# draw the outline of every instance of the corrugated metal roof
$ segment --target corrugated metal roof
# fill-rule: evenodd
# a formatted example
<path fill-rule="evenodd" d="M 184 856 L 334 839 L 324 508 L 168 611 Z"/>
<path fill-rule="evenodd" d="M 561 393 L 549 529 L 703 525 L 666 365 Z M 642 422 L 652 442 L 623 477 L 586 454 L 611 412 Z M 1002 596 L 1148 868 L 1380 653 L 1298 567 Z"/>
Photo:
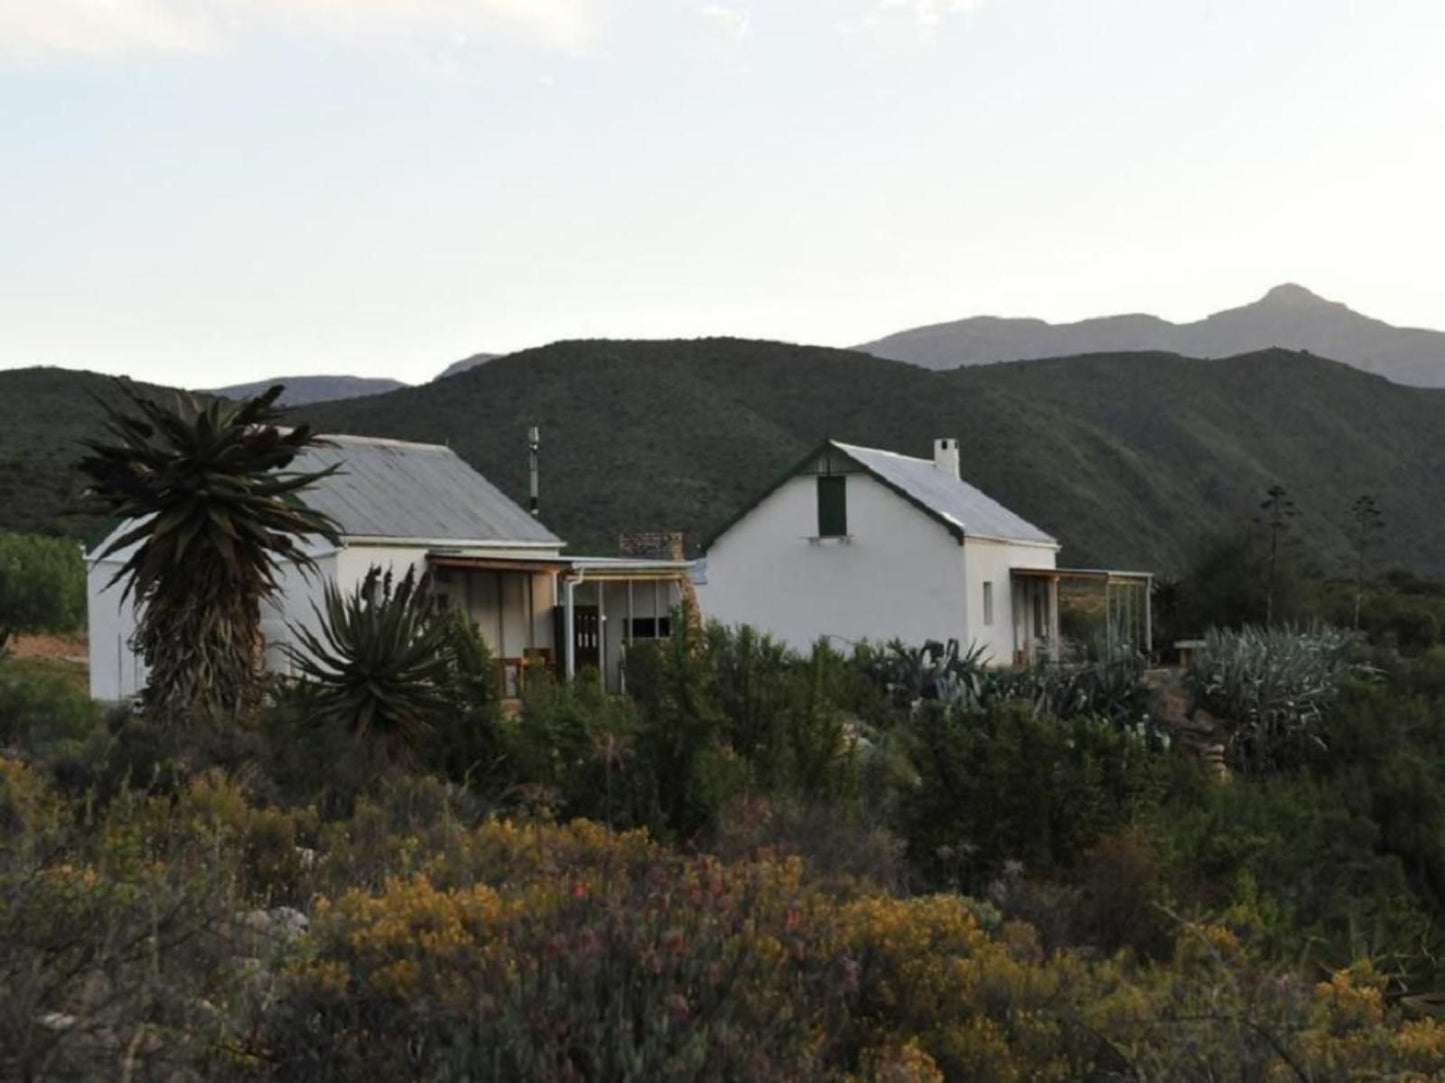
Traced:
<path fill-rule="evenodd" d="M 308 472 L 339 464 L 342 469 L 299 495 L 307 505 L 332 517 L 340 526 L 340 533 L 352 537 L 560 544 L 564 543 L 447 447 L 347 435 L 328 435 L 323 438 L 335 446 L 307 449 L 293 461 L 290 470 Z"/>
<path fill-rule="evenodd" d="M 933 462 L 888 451 L 829 441 L 832 445 L 884 482 L 919 504 L 924 510 L 966 535 L 1058 545 L 1055 539 L 971 485 L 936 467 Z"/>

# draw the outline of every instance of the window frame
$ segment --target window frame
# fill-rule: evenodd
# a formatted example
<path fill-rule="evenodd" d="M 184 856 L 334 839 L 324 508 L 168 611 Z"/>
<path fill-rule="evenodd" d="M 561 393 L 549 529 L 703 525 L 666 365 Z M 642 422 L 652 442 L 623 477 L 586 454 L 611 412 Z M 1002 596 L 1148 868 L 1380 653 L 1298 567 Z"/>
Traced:
<path fill-rule="evenodd" d="M 835 538 L 848 537 L 847 474 L 821 474 L 816 477 L 817 538 Z"/>

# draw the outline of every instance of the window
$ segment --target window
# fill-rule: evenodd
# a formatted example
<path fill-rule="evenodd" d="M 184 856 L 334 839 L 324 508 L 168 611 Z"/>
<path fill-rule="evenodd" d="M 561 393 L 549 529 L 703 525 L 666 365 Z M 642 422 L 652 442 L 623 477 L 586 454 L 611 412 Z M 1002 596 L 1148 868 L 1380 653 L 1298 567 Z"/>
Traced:
<path fill-rule="evenodd" d="M 994 622 L 994 607 L 993 582 L 983 582 L 982 592 L 983 604 L 983 622 L 985 626 L 992 626 Z"/>
<path fill-rule="evenodd" d="M 818 537 L 842 537 L 847 535 L 846 477 L 841 475 L 826 475 L 817 477 L 818 527 Z"/>
<path fill-rule="evenodd" d="M 661 639 L 670 638 L 671 632 L 670 617 L 665 616 L 657 618 L 645 617 L 633 618 L 630 629 L 631 639 Z"/>

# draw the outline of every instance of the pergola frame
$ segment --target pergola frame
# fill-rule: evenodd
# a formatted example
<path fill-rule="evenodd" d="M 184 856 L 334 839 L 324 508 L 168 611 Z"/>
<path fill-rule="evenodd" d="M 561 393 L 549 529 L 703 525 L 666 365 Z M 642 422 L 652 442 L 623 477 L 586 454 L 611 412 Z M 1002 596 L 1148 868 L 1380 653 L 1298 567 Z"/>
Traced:
<path fill-rule="evenodd" d="M 652 583 L 655 591 L 663 582 L 683 583 L 690 575 L 690 562 L 642 558 L 575 556 L 503 557 L 434 552 L 429 555 L 429 564 L 435 568 L 551 577 L 554 584 L 553 597 L 563 608 L 564 643 L 559 645 L 564 676 L 570 680 L 576 673 L 576 592 L 585 585 L 595 585 L 599 617 L 605 619 L 605 583 L 624 582 L 628 584 L 628 604 L 626 642 L 631 643 L 633 589 L 637 583 Z M 600 667 L 606 672 L 605 635 L 599 638 Z M 528 590 L 528 608 L 529 648 L 536 647 L 530 638 L 532 629 L 531 594 Z"/>
<path fill-rule="evenodd" d="M 1115 647 L 1115 631 L 1122 625 L 1131 629 L 1130 639 L 1142 645 L 1145 653 L 1153 652 L 1152 591 L 1153 573 L 1102 569 L 1041 568 L 1015 567 L 1009 571 L 1014 582 L 1043 582 L 1048 584 L 1049 637 L 1056 651 L 1060 641 L 1059 600 L 1059 585 L 1064 582 L 1093 583 L 1104 587 L 1106 636 L 1109 649 Z"/>

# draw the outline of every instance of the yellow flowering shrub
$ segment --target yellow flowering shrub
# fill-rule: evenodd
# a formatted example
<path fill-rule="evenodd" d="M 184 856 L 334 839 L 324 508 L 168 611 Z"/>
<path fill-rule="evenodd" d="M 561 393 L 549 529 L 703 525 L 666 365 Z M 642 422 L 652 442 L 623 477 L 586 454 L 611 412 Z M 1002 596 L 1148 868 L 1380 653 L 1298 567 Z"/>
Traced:
<path fill-rule="evenodd" d="M 61 803 L 29 766 L 19 761 L 0 756 L 0 840 L 0 844 L 12 846 L 38 843 L 57 829 L 62 813 Z"/>
<path fill-rule="evenodd" d="M 443 1043 L 458 1032 L 470 1035 L 463 1063 L 481 1063 L 482 1051 L 520 1078 L 597 1078 L 597 1065 L 626 1068 L 632 1078 L 667 1078 L 723 1062 L 736 1078 L 791 1079 L 816 1059 L 844 1002 L 846 976 L 832 947 L 833 926 L 810 920 L 823 901 L 809 892 L 799 860 L 731 864 L 670 854 L 639 833 L 614 834 L 587 823 L 557 826 L 486 823 L 427 871 L 387 878 L 379 892 L 352 890 L 317 904 L 314 954 L 291 968 L 293 993 L 324 1026 L 327 1055 L 340 1063 L 379 1065 L 398 1055 L 395 1041 L 357 1023 L 366 1018 L 390 1018 L 401 1031 Z M 485 880 L 456 883 L 460 867 L 485 871 Z"/>
<path fill-rule="evenodd" d="M 420 787 L 400 802 L 361 803 L 353 817 L 322 825 L 312 810 L 256 806 L 242 787 L 219 775 L 201 777 L 171 796 L 124 795 L 99 812 L 60 800 L 30 767 L 0 759 L 0 806 L 13 829 L 0 847 L 0 997 L 0 1074 L 41 1077 L 47 1064 L 119 1076 L 130 1043 L 150 1057 L 134 1076 L 234 1079 L 584 1080 L 663 1079 L 819 1080 L 834 1083 L 935 1083 L 944 1079 L 1021 1081 L 1099 1078 L 1295 1080 L 1438 1079 L 1445 1061 L 1445 1026 L 1365 961 L 1324 975 L 1271 967 L 1257 950 L 1259 926 L 1243 911 L 1178 927 L 1171 957 L 1157 962 L 1047 949 L 1034 928 L 955 894 L 898 897 L 860 883 L 840 891 L 796 857 L 759 856 L 729 861 L 674 851 L 641 832 L 612 832 L 596 824 L 467 823 L 435 788 Z M 280 899 L 307 911 L 310 932 L 269 939 L 247 921 Z M 67 1019 L 61 1057 L 3 1060 L 8 1049 L 34 1050 L 35 1019 Z M 84 1035 L 106 1034 L 106 1061 Z"/>

